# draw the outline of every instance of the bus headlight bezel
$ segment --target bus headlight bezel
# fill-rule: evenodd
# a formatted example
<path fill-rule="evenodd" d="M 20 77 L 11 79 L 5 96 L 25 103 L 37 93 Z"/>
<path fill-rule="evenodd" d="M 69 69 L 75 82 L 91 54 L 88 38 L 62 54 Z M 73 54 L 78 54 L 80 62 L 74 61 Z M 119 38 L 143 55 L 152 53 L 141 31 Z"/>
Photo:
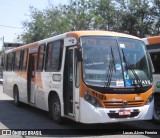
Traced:
<path fill-rule="evenodd" d="M 86 91 L 85 90 L 84 97 L 85 102 L 86 101 L 95 107 L 101 107 L 101 105 L 97 99 Z"/>
<path fill-rule="evenodd" d="M 145 105 L 149 105 L 152 101 L 154 98 L 153 94 L 151 94 L 146 101 Z"/>

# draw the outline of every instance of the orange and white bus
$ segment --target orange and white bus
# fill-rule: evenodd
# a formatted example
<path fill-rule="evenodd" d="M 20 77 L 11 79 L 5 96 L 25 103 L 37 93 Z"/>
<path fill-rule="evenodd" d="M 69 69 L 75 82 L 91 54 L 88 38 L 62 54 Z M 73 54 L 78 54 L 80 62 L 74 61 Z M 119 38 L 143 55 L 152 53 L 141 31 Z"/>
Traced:
<path fill-rule="evenodd" d="M 73 31 L 49 38 L 30 44 L 9 50 L 5 52 L 4 77 L 4 93 L 5 93 L 14 98 L 15 105 L 19 105 L 22 102 L 49 112 L 50 116 L 57 122 L 61 122 L 63 118 L 68 118 L 77 122 L 88 123 L 100 123 L 126 121 L 141 120 L 148 120 L 152 119 L 154 103 L 154 100 L 152 94 L 153 89 L 152 68 L 146 49 L 145 45 L 141 39 L 130 35 L 120 33 L 105 31 Z"/>
<path fill-rule="evenodd" d="M 153 78 L 154 84 L 154 100 L 155 98 L 154 105 L 154 109 L 153 120 L 157 122 L 158 123 L 160 123 L 160 36 L 151 36 L 147 38 L 144 38 L 142 39 L 145 43 L 148 50 L 150 54 L 154 68 Z"/>

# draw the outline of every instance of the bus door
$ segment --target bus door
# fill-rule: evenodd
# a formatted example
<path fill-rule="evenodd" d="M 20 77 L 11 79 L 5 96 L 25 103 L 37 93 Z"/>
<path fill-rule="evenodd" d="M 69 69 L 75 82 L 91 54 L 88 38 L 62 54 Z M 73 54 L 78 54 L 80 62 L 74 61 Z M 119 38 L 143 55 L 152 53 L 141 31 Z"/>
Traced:
<path fill-rule="evenodd" d="M 64 114 L 67 115 L 71 116 L 73 117 L 75 113 L 74 108 L 74 103 L 75 99 L 74 98 L 75 87 L 73 86 L 75 86 L 74 67 L 74 49 L 72 48 L 67 48 L 66 51 L 65 65 L 64 72 L 64 77 L 63 81 L 64 80 L 63 84 L 64 88 L 63 92 L 64 104 Z"/>
<path fill-rule="evenodd" d="M 29 53 L 29 62 L 28 67 L 27 82 L 27 90 L 28 102 L 34 104 L 35 102 L 35 90 L 36 92 L 35 85 L 35 78 L 36 80 L 35 76 L 36 66 L 37 58 L 37 54 L 35 54 L 31 53 L 30 55 Z"/>

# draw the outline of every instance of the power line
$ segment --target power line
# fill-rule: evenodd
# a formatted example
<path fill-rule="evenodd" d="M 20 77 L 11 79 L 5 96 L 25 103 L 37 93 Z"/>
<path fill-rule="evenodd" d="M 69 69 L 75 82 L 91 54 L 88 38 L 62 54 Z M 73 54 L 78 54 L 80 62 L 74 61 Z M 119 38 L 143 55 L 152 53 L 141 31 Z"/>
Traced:
<path fill-rule="evenodd" d="M 0 25 L 0 27 L 12 28 L 17 29 L 24 29 L 22 28 L 12 26 Z"/>

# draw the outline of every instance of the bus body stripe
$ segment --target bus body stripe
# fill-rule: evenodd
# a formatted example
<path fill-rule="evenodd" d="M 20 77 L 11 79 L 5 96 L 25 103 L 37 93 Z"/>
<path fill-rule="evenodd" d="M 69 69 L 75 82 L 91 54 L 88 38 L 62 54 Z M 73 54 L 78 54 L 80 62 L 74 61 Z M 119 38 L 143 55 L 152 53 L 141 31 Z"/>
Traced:
<path fill-rule="evenodd" d="M 160 44 L 160 36 L 156 36 L 152 37 L 149 37 L 148 40 L 149 44 Z"/>

